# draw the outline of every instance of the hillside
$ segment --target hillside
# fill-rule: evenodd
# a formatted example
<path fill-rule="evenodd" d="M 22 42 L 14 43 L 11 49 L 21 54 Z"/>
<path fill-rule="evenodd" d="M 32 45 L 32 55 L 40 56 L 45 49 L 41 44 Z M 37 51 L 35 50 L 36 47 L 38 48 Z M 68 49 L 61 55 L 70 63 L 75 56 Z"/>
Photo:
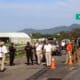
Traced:
<path fill-rule="evenodd" d="M 73 24 L 69 26 L 60 26 L 48 29 L 39 30 L 33 29 L 24 29 L 18 32 L 24 32 L 28 34 L 32 33 L 36 33 L 47 34 L 51 34 L 56 32 L 67 31 L 71 31 L 71 30 L 76 28 L 80 28 L 80 24 Z"/>

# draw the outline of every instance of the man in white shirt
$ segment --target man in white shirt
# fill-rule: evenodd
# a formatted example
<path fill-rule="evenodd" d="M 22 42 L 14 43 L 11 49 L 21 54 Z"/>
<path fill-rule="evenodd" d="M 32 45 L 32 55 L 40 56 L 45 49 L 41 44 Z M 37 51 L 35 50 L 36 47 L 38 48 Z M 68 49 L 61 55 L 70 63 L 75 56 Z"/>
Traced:
<path fill-rule="evenodd" d="M 61 42 L 62 50 L 64 50 L 66 44 L 65 41 L 63 41 Z"/>
<path fill-rule="evenodd" d="M 46 60 L 47 67 L 48 66 L 52 65 L 51 64 L 51 59 L 52 49 L 52 45 L 47 41 L 46 45 L 44 45 L 45 54 Z"/>
<path fill-rule="evenodd" d="M 0 66 L 1 64 L 0 70 L 2 73 L 5 69 L 4 67 L 5 59 L 5 54 L 9 52 L 8 51 L 5 45 L 4 46 L 4 42 L 0 42 Z"/>
<path fill-rule="evenodd" d="M 38 61 L 38 65 L 39 64 L 41 63 L 42 55 L 42 49 L 43 45 L 40 41 L 39 43 L 36 47 L 36 53 Z"/>

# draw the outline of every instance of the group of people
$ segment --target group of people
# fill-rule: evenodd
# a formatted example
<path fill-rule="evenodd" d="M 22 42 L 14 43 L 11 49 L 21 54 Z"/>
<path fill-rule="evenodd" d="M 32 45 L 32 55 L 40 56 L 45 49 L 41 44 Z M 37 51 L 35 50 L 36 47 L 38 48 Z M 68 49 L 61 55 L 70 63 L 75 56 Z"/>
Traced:
<path fill-rule="evenodd" d="M 43 42 L 37 41 L 35 42 L 34 46 L 32 46 L 29 44 L 31 43 L 27 43 L 28 47 L 27 45 L 25 48 L 27 59 L 27 63 L 29 64 L 30 63 L 29 59 L 31 59 L 33 65 L 34 61 L 33 63 L 33 52 L 29 52 L 33 50 L 34 50 L 35 58 L 37 64 L 45 63 L 47 65 L 45 66 L 50 66 L 51 65 L 52 55 L 53 57 L 55 53 L 60 54 L 61 56 L 61 51 L 64 50 L 65 50 L 66 56 L 65 64 L 67 64 L 69 60 L 70 57 L 72 57 L 73 64 L 74 63 L 79 63 L 80 50 L 80 46 L 78 42 L 76 41 L 78 40 L 68 40 L 65 42 L 57 43 L 56 45 L 51 43 L 49 40 L 47 40 Z M 30 50 L 29 47 L 30 45 L 31 47 L 30 46 Z"/>
<path fill-rule="evenodd" d="M 29 66 L 30 62 L 31 59 L 32 64 L 34 64 L 33 55 L 35 55 L 35 61 L 38 65 L 42 63 L 42 62 L 46 62 L 46 65 L 49 66 L 50 66 L 51 62 L 51 57 L 52 49 L 52 45 L 48 42 L 50 41 L 42 42 L 37 41 L 34 45 L 35 46 L 30 45 L 29 41 L 25 47 L 26 55 L 27 59 L 27 63 Z"/>
<path fill-rule="evenodd" d="M 53 43 L 49 40 L 46 40 L 42 42 L 43 41 L 38 41 L 38 40 L 33 44 L 32 44 L 29 42 L 27 42 L 26 47 L 25 45 L 24 49 L 26 53 L 26 57 L 27 61 L 26 59 L 27 64 L 26 62 L 27 65 L 33 64 L 32 65 L 36 63 L 36 64 L 40 65 L 41 63 L 45 63 L 46 66 L 50 67 L 52 58 L 53 55 L 54 57 L 54 53 L 59 49 L 64 50 L 65 48 L 66 53 L 66 57 L 65 64 L 67 64 L 70 57 L 71 55 L 73 59 L 74 64 L 75 62 L 79 62 L 79 50 L 80 46 L 76 44 L 78 43 L 74 40 L 75 41 L 70 41 L 70 40 L 65 43 L 61 43 L 61 45 L 59 44 L 55 44 L 57 45 L 51 44 Z M 8 53 L 9 53 L 9 65 L 11 66 L 15 65 L 14 62 L 15 55 L 16 51 L 16 49 L 14 45 L 14 43 L 11 43 L 9 47 L 9 49 L 7 49 L 7 48 L 4 44 L 4 42 L 0 42 L 0 66 L 1 64 L 0 69 L 1 72 L 5 71 L 4 62 L 5 64 L 5 54 Z"/>
<path fill-rule="evenodd" d="M 72 58 L 72 62 L 75 63 L 79 63 L 80 61 L 79 62 L 80 52 L 80 43 L 77 42 L 77 40 L 71 40 L 73 41 L 68 41 L 68 43 L 66 47 L 67 54 L 66 55 L 66 60 L 65 64 L 67 64 L 69 60 L 70 56 Z"/>
<path fill-rule="evenodd" d="M 9 59 L 10 63 L 9 61 L 10 66 L 14 65 L 14 62 L 13 64 L 15 55 L 16 49 L 17 48 L 15 48 L 13 43 L 10 44 L 9 49 L 9 51 L 6 46 L 5 46 L 3 41 L 0 41 L 0 72 L 4 72 L 6 70 L 5 65 L 6 54 L 9 53 L 9 57 L 10 61 Z"/>

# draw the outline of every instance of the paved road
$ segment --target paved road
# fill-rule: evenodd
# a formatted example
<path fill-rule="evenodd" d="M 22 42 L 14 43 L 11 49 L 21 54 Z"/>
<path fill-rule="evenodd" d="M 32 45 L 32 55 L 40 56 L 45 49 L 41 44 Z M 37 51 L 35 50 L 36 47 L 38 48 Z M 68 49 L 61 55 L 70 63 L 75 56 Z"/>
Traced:
<path fill-rule="evenodd" d="M 36 64 L 32 66 L 33 65 L 28 66 L 25 64 L 26 60 L 24 56 L 23 58 L 15 60 L 16 65 L 14 66 L 10 66 L 7 64 L 6 63 L 6 68 L 7 68 L 5 72 L 0 72 L 0 80 L 24 80 L 32 75 L 37 72 L 41 69 L 42 69 L 43 66 L 41 65 L 36 65 Z"/>
<path fill-rule="evenodd" d="M 80 68 L 78 69 L 73 71 L 64 78 L 64 80 L 80 80 Z"/>
<path fill-rule="evenodd" d="M 36 65 L 36 64 L 28 66 L 25 64 L 24 63 L 26 62 L 26 58 L 24 57 L 20 59 L 15 60 L 16 65 L 14 66 L 9 66 L 7 63 L 6 66 L 7 70 L 4 72 L 0 72 L 0 80 L 51 80 L 49 78 L 54 78 L 52 80 L 61 80 L 62 79 L 69 74 L 74 71 L 78 69 L 79 67 L 79 65 L 75 65 L 69 66 L 64 65 L 64 63 L 63 63 L 65 59 L 65 56 L 56 56 L 55 59 L 57 64 L 55 65 L 57 65 L 55 70 L 52 70 L 46 67 L 41 64 L 42 65 Z"/>
<path fill-rule="evenodd" d="M 56 65 L 56 69 L 54 70 L 49 69 L 51 68 L 44 68 L 35 74 L 31 76 L 29 76 L 31 77 L 25 80 L 63 80 L 68 74 L 72 74 L 72 72 L 78 69 L 79 69 L 79 65 L 75 64 L 70 66 L 63 64 L 64 60 L 65 60 L 65 56 L 59 57 L 61 56 L 56 57 L 58 56 L 55 57 L 57 64 Z M 67 78 L 66 80 L 68 80 Z"/>

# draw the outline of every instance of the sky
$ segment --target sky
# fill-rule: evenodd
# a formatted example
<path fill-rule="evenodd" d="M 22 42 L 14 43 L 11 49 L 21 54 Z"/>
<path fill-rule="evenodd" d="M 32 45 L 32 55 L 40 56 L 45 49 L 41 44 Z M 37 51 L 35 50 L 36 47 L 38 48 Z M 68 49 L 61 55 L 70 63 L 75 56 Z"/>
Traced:
<path fill-rule="evenodd" d="M 75 18 L 75 14 L 80 13 L 80 0 L 0 0 L 0 32 L 13 32 L 22 30 L 26 28 L 40 29 L 44 29 L 51 28 L 58 26 L 64 26 L 62 25 L 68 26 L 75 23 L 80 23 L 80 20 L 76 20 Z"/>

